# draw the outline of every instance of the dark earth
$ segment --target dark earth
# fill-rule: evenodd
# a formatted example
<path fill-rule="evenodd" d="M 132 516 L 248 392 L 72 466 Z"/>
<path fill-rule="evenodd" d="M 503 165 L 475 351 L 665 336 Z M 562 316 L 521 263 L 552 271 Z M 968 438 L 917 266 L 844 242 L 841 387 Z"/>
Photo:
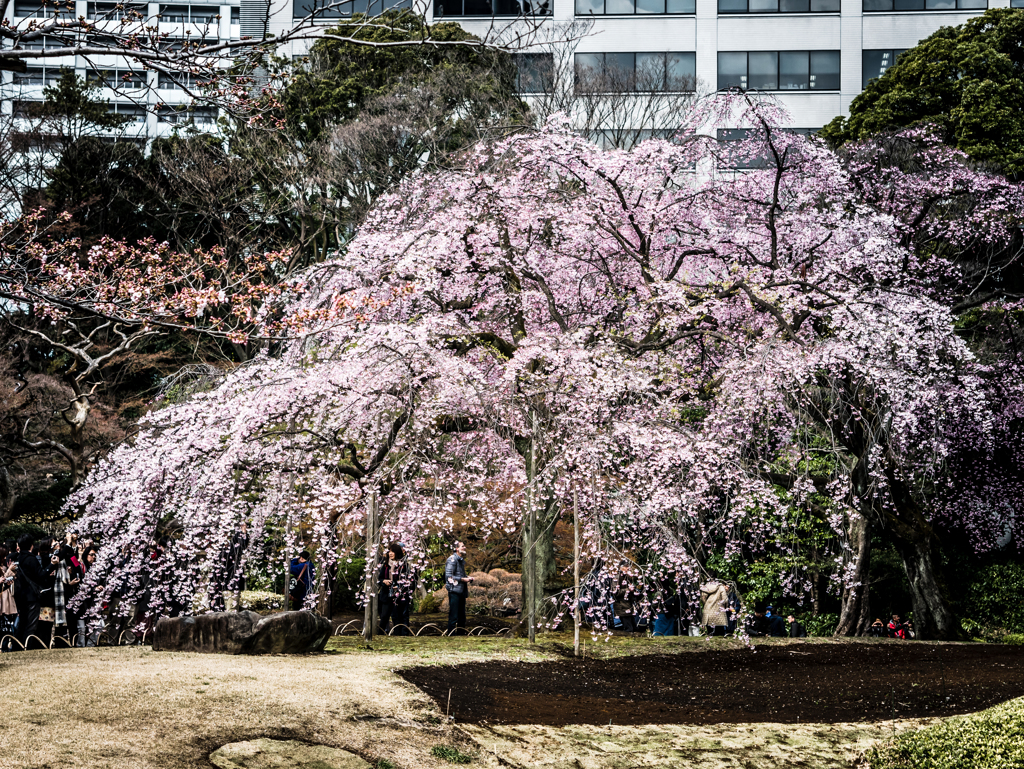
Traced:
<path fill-rule="evenodd" d="M 444 712 L 451 691 L 450 715 L 462 723 L 566 725 L 573 724 L 671 724 L 849 722 L 952 715 L 976 711 L 1024 694 L 1024 647 L 984 644 L 931 644 L 892 640 L 888 642 L 761 645 L 754 648 L 585 660 L 569 659 L 532 663 L 501 660 L 448 666 L 415 667 L 396 672 L 431 696 Z"/>

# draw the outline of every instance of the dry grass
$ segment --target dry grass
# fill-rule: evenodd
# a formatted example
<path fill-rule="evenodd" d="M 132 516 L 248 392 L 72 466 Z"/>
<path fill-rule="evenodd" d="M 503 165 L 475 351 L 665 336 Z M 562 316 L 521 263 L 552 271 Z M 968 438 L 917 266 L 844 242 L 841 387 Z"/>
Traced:
<path fill-rule="evenodd" d="M 434 704 L 391 671 L 414 664 L 448 664 L 484 658 L 539 659 L 565 650 L 561 637 L 537 648 L 517 639 L 459 638 L 381 639 L 370 650 L 355 638 L 333 639 L 327 654 L 304 656 L 243 657 L 156 652 L 136 647 L 30 652 L 0 655 L 0 764 L 1 768 L 128 767 L 175 769 L 210 766 L 206 756 L 221 744 L 260 737 L 288 738 L 346 748 L 372 761 L 384 757 L 403 769 L 448 766 L 429 754 L 435 744 L 453 744 L 474 757 L 474 767 L 579 767 L 594 768 L 701 765 L 711 768 L 730 766 L 845 766 L 873 741 L 892 734 L 893 725 L 849 725 L 680 727 L 472 727 L 446 724 Z M 700 640 L 680 639 L 672 644 L 680 651 L 707 648 Z M 621 651 L 615 641 L 600 645 L 601 656 Z"/>

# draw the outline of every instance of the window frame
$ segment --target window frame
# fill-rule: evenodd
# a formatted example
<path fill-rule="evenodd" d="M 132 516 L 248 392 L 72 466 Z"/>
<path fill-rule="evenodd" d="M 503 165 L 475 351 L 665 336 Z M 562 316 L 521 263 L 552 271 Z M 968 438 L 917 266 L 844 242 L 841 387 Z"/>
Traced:
<path fill-rule="evenodd" d="M 833 93 L 841 90 L 841 50 L 811 50 L 743 51 L 718 51 L 718 74 L 717 91 L 736 89 L 786 93 L 797 92 L 810 92 Z M 806 54 L 808 63 L 808 79 L 806 88 L 782 87 L 780 66 L 783 54 Z M 775 60 L 774 76 L 775 80 L 775 87 L 755 87 L 751 85 L 750 55 L 767 56 L 774 54 Z M 723 84 L 723 71 L 722 56 L 738 56 L 742 55 L 746 57 L 745 76 L 741 76 L 741 80 L 746 80 L 745 84 Z M 836 78 L 834 87 L 814 85 L 815 79 L 822 76 L 822 72 L 814 67 L 815 54 L 824 54 L 835 55 L 838 70 L 826 74 Z"/>
<path fill-rule="evenodd" d="M 807 0 L 807 9 L 790 10 L 781 8 L 788 0 L 775 0 L 775 9 L 769 8 L 750 10 L 750 4 L 753 0 L 718 0 L 717 9 L 718 16 L 765 15 L 797 15 L 801 14 L 814 15 L 833 14 L 838 15 L 840 11 L 840 0 Z M 722 4 L 730 1 L 738 5 L 743 4 L 743 8 L 723 9 Z M 820 4 L 834 4 L 835 8 L 815 9 L 815 3 Z"/>
<path fill-rule="evenodd" d="M 589 0 L 574 0 L 574 16 L 587 18 L 596 17 L 642 17 L 665 16 L 694 16 L 696 12 L 696 0 Z M 661 3 L 661 5 L 665 10 L 640 11 L 637 6 L 641 3 L 653 3 Z M 624 2 L 632 6 L 632 10 L 608 10 L 608 3 L 613 2 Z M 668 6 L 672 3 L 679 5 L 692 6 L 692 10 L 669 10 Z M 594 8 L 599 2 L 603 10 L 598 11 Z M 593 7 L 587 8 L 588 4 Z"/>
<path fill-rule="evenodd" d="M 601 76 L 605 76 L 608 72 L 607 57 L 610 55 L 619 57 L 624 56 L 633 56 L 632 75 L 636 76 L 638 56 L 655 56 L 660 55 L 664 57 L 664 66 L 661 71 L 664 73 L 663 90 L 646 89 L 642 90 L 635 88 L 625 91 L 616 91 L 616 93 L 635 93 L 639 94 L 662 93 L 670 94 L 685 93 L 693 93 L 696 88 L 696 68 L 695 51 L 633 51 L 629 52 L 578 52 L 574 54 L 573 67 L 574 89 L 578 89 L 581 66 L 579 62 L 579 57 L 602 56 Z M 689 57 L 691 73 L 682 77 L 694 78 L 689 88 L 681 89 L 673 89 L 669 87 L 669 76 L 668 59 L 669 55 Z"/>
<path fill-rule="evenodd" d="M 944 12 L 953 13 L 960 12 L 983 11 L 989 9 L 988 0 L 954 0 L 954 7 L 950 8 L 944 7 L 928 7 L 929 3 L 947 2 L 951 0 L 862 0 L 862 13 L 868 14 L 879 13 L 927 13 Z M 901 2 L 905 4 L 920 2 L 921 7 L 907 8 L 909 7 L 897 8 L 896 5 Z M 868 8 L 869 4 L 874 5 L 888 5 L 888 7 L 878 7 Z M 977 4 L 972 7 L 967 4 L 972 2 Z M 1024 1 L 1021 5 L 1012 7 L 1024 7 Z"/>

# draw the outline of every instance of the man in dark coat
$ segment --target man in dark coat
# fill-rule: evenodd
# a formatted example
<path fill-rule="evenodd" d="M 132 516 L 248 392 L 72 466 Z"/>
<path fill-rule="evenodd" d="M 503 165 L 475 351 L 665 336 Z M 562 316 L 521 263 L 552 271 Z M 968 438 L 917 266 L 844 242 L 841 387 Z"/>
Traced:
<path fill-rule="evenodd" d="M 797 621 L 793 615 L 789 615 L 787 619 L 789 630 L 788 635 L 792 638 L 803 638 L 807 637 L 807 632 L 803 625 Z"/>
<path fill-rule="evenodd" d="M 773 611 L 772 615 L 768 620 L 769 635 L 772 637 L 786 637 L 788 634 L 788 629 L 786 624 L 781 615 Z"/>
<path fill-rule="evenodd" d="M 52 586 L 57 566 L 57 558 L 56 553 L 44 569 L 34 552 L 35 544 L 31 535 L 25 534 L 18 541 L 18 570 L 15 582 L 15 600 L 19 615 L 18 637 L 22 644 L 28 645 L 30 637 L 37 634 L 40 611 L 40 592 L 48 585 Z"/>
<path fill-rule="evenodd" d="M 455 552 L 447 559 L 445 567 L 445 582 L 449 600 L 449 613 L 448 630 L 449 634 L 454 634 L 460 631 L 465 632 L 466 618 L 466 602 L 468 595 L 468 588 L 473 579 L 466 574 L 464 559 L 466 552 L 466 548 L 463 542 L 455 542 Z"/>

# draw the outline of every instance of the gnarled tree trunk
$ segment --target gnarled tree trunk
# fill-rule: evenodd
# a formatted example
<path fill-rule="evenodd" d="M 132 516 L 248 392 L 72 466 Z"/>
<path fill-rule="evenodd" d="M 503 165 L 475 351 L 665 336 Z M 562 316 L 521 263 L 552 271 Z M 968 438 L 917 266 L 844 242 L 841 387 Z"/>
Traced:
<path fill-rule="evenodd" d="M 852 566 L 852 571 L 847 571 L 849 584 L 843 591 L 840 617 L 834 636 L 856 636 L 865 635 L 871 623 L 870 612 L 870 568 L 872 527 L 867 517 L 850 512 L 847 519 L 847 528 L 849 536 L 848 564 Z"/>
<path fill-rule="evenodd" d="M 916 638 L 932 640 L 956 640 L 961 634 L 950 611 L 942 588 L 936 577 L 934 549 L 934 538 L 928 530 L 910 541 L 897 538 L 895 543 L 897 551 L 902 557 L 910 586 L 913 609 L 913 622 Z"/>

